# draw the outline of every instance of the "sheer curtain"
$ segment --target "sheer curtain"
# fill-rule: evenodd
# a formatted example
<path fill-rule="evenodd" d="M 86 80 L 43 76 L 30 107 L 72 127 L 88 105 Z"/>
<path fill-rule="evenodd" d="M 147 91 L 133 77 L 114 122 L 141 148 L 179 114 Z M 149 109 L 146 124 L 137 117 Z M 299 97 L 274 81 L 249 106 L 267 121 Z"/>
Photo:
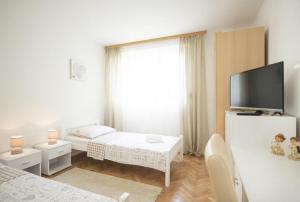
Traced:
<path fill-rule="evenodd" d="M 105 107 L 105 112 L 104 121 L 105 125 L 113 127 L 119 130 L 123 129 L 122 128 L 121 113 L 120 105 L 121 101 L 120 94 L 120 85 L 119 81 L 121 76 L 120 72 L 121 70 L 121 55 L 120 48 L 106 48 L 105 51 Z"/>
<path fill-rule="evenodd" d="M 197 35 L 198 36 L 186 37 L 180 38 L 180 52 L 182 64 L 184 68 L 185 82 L 185 86 L 184 93 L 185 101 L 183 111 L 183 128 L 184 148 L 184 152 L 187 153 L 203 154 L 204 152 L 205 146 L 208 140 L 207 108 L 206 83 L 205 67 L 204 54 L 204 43 L 203 36 Z"/>
<path fill-rule="evenodd" d="M 123 130 L 126 131 L 146 133 L 152 133 L 177 136 L 181 133 L 182 88 L 183 80 L 182 68 L 179 59 L 179 40 L 170 40 L 168 41 L 150 43 L 122 48 L 121 51 L 120 91 L 121 100 L 120 107 L 122 109 L 121 116 Z"/>

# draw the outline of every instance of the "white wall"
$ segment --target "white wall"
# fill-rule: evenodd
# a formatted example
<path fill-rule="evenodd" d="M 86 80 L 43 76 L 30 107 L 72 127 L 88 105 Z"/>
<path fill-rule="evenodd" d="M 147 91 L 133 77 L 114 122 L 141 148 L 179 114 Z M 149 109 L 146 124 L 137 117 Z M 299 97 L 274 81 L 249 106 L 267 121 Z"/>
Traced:
<path fill-rule="evenodd" d="M 59 19 L 57 11 L 48 7 L 37 7 L 37 2 L 31 1 L 26 4 L 19 1 L 2 1 L 0 9 L 0 22 L 1 28 L 0 35 L 0 151 L 7 150 L 9 136 L 17 134 L 24 135 L 27 145 L 34 144 L 38 142 L 45 141 L 47 136 L 47 129 L 54 128 L 60 129 L 63 124 L 79 124 L 91 120 L 103 120 L 102 114 L 103 110 L 103 51 L 99 45 L 91 39 L 90 35 L 76 25 L 81 16 L 69 18 L 62 16 Z M 69 79 L 69 58 L 76 58 L 81 60 L 88 70 L 88 77 L 87 81 L 83 82 L 74 81 Z M 67 9 L 59 15 L 65 12 L 66 17 L 68 15 Z"/>
<path fill-rule="evenodd" d="M 281 61 L 284 61 L 285 65 L 285 109 L 288 114 L 296 116 L 298 119 L 298 130 L 300 125 L 299 121 L 300 113 L 300 68 L 295 68 L 296 65 L 300 63 L 300 0 L 265 0 L 262 5 L 253 25 L 263 25 L 268 29 L 267 34 L 267 60 L 269 64 Z"/>

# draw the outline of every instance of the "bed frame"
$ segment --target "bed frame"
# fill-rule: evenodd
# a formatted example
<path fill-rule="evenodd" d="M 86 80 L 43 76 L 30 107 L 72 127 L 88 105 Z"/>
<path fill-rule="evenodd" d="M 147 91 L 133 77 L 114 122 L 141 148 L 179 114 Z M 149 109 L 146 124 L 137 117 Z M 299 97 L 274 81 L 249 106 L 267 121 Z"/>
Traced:
<path fill-rule="evenodd" d="M 166 162 L 165 180 L 165 186 L 168 187 L 170 186 L 170 177 L 171 167 L 171 163 L 179 154 L 179 160 L 182 161 L 183 161 L 183 137 L 181 134 L 180 139 L 180 141 L 173 147 L 171 151 L 167 157 Z"/>
<path fill-rule="evenodd" d="M 171 165 L 171 162 L 177 158 L 181 161 L 183 160 L 183 136 L 181 135 L 179 140 L 177 143 L 168 154 L 166 159 L 165 172 L 165 186 L 168 187 L 170 186 Z M 79 127 L 89 126 L 97 124 L 98 123 L 95 123 L 91 124 L 87 124 L 78 126 L 67 127 L 63 128 L 62 133 L 62 138 L 63 138 L 68 134 L 68 130 Z M 72 144 L 72 149 L 86 152 L 86 150 L 83 150 L 83 148 L 76 145 Z"/>

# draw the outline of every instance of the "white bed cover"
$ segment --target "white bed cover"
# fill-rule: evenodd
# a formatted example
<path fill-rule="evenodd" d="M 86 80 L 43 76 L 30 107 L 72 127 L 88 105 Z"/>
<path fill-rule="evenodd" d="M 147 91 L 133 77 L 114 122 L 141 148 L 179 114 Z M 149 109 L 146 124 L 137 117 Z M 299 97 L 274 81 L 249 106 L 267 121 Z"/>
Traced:
<path fill-rule="evenodd" d="M 18 202 L 22 201 L 37 202 L 41 201 L 46 202 L 46 201 L 53 202 L 118 202 L 118 201 L 111 198 L 90 192 L 81 189 L 65 184 L 48 179 L 43 178 L 21 170 L 16 169 L 2 165 L 0 165 L 0 178 L 2 179 L 0 182 L 0 201 L 7 202 Z M 122 195 L 119 200 L 119 202 L 126 202 L 130 199 L 123 200 Z"/>
<path fill-rule="evenodd" d="M 150 143 L 146 141 L 147 136 L 151 135 L 152 137 L 152 134 L 133 133 L 125 132 L 112 132 L 107 134 L 99 136 L 91 140 L 93 141 L 104 144 L 111 145 L 116 145 L 129 148 L 135 149 L 137 148 L 142 149 L 146 149 L 151 151 L 162 152 L 169 152 L 173 147 L 180 139 L 179 137 L 159 135 L 156 135 L 161 137 L 163 142 L 159 143 Z M 87 146 L 91 139 L 78 137 L 76 136 L 70 135 L 66 135 L 65 140 L 72 142 L 72 148 L 77 150 L 86 151 L 87 151 Z"/>

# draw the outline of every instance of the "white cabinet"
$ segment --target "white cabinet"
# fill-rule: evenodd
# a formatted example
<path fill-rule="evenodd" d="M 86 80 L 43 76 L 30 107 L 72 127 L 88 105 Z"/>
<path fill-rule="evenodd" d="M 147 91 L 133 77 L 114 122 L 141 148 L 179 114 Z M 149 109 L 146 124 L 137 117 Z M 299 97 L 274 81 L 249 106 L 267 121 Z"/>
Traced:
<path fill-rule="evenodd" d="M 269 147 L 275 135 L 279 133 L 284 134 L 287 140 L 291 137 L 296 137 L 296 118 L 291 116 L 272 116 L 268 115 L 256 116 L 240 116 L 233 112 L 226 112 L 225 125 L 225 141 L 230 145 L 264 147 Z"/>
<path fill-rule="evenodd" d="M 71 166 L 71 143 L 67 141 L 59 140 L 58 140 L 57 144 L 49 145 L 47 144 L 49 143 L 44 143 L 37 145 L 33 146 L 35 148 L 42 151 L 42 173 L 46 175 L 51 175 L 66 168 Z"/>
<path fill-rule="evenodd" d="M 290 161 L 286 156 L 276 156 L 272 154 L 270 148 L 271 142 L 276 134 L 281 133 L 288 139 L 282 144 L 287 154 L 288 153 L 289 137 L 296 137 L 296 118 L 289 116 L 272 116 L 268 115 L 256 116 L 240 116 L 233 112 L 226 112 L 225 125 L 225 140 L 229 147 L 233 155 L 234 179 L 235 190 L 239 202 L 256 201 L 273 201 L 285 196 L 281 192 L 291 189 L 281 184 L 272 183 L 280 177 L 287 175 L 281 181 L 285 181 L 296 184 L 299 180 L 297 179 L 298 175 L 292 174 L 299 168 L 299 162 Z M 279 186 L 282 191 L 272 192 L 272 190 L 278 189 Z M 283 170 L 288 170 L 288 172 L 283 172 Z M 290 179 L 295 178 L 295 180 Z"/>
<path fill-rule="evenodd" d="M 0 154 L 0 162 L 6 165 L 11 167 L 20 169 L 40 176 L 41 174 L 41 152 L 38 150 L 30 148 L 24 148 L 22 152 L 23 153 L 13 155 L 9 152 L 7 152 Z"/>

